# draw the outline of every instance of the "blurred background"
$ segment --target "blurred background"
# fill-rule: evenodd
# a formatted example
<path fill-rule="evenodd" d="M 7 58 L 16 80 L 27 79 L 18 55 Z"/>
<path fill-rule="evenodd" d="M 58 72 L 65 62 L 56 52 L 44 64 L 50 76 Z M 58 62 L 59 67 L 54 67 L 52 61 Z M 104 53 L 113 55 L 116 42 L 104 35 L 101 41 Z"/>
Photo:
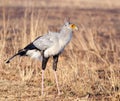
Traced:
<path fill-rule="evenodd" d="M 120 99 L 120 43 L 120 0 L 0 0 L 0 101 L 15 101 L 19 100 L 26 101 L 38 101 L 42 100 L 47 101 L 119 101 Z M 65 18 L 70 18 L 71 22 L 76 24 L 79 28 L 79 31 L 74 32 L 72 40 L 61 55 L 59 60 L 57 74 L 58 72 L 59 83 L 61 91 L 61 96 L 57 96 L 57 92 L 52 69 L 52 61 L 51 58 L 47 66 L 45 77 L 45 95 L 43 98 L 41 95 L 41 64 L 39 61 L 33 60 L 27 57 L 16 57 L 10 64 L 6 65 L 5 62 L 8 58 L 24 47 L 32 41 L 37 37 L 46 33 L 49 31 L 59 31 L 61 27 L 64 23 Z"/>
<path fill-rule="evenodd" d="M 73 7 L 82 8 L 99 8 L 106 9 L 110 8 L 108 9 L 119 8 L 120 6 L 120 1 L 118 0 L 106 0 L 102 1 L 92 0 L 74 0 L 76 1 L 70 0 L 64 0 L 66 1 L 62 0 L 61 1 L 53 0 L 16 0 L 18 1 L 14 0 L 1 0 L 0 5 L 1 6 L 17 7 L 68 7 L 75 8 Z"/>

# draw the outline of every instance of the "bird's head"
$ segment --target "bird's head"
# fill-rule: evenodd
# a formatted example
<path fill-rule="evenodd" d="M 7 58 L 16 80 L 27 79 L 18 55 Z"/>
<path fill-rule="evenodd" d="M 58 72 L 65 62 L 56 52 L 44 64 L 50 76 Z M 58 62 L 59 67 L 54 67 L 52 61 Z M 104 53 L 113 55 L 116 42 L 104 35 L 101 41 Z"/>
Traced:
<path fill-rule="evenodd" d="M 77 30 L 78 30 L 78 28 L 75 24 L 71 23 L 69 22 L 71 21 L 65 21 L 64 26 L 63 24 L 63 29 L 67 29 L 72 31 Z"/>

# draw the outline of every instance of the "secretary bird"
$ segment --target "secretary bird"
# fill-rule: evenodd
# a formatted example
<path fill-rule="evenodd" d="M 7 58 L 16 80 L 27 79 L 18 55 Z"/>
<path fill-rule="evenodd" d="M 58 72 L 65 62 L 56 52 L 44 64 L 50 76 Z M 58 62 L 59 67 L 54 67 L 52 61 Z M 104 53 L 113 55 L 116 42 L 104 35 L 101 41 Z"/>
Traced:
<path fill-rule="evenodd" d="M 29 44 L 24 48 L 18 51 L 18 53 L 17 53 L 7 60 L 6 63 L 9 63 L 14 57 L 19 55 L 20 56 L 30 56 L 31 58 L 35 58 L 40 60 L 42 63 L 42 84 L 41 93 L 43 96 L 44 86 L 44 72 L 46 68 L 46 65 L 48 61 L 49 57 L 53 57 L 53 67 L 55 79 L 58 92 L 58 96 L 60 93 L 60 91 L 58 83 L 57 74 L 56 74 L 58 59 L 59 55 L 62 53 L 65 47 L 70 41 L 72 37 L 73 31 L 74 30 L 78 30 L 78 28 L 75 24 L 71 23 L 68 21 L 66 21 L 59 32 L 47 32 L 49 33 L 42 35 L 44 36 L 40 36 L 34 40 L 34 41 Z"/>

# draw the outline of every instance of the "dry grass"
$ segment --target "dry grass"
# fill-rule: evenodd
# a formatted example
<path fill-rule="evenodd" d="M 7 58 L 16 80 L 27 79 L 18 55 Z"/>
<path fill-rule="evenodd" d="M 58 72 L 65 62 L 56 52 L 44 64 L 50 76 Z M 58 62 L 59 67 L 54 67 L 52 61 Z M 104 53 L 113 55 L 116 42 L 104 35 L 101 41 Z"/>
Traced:
<path fill-rule="evenodd" d="M 71 10 L 70 8 L 71 12 L 65 9 L 47 9 L 16 8 L 1 8 L 0 13 L 0 58 L 0 100 L 2 101 L 6 100 L 11 101 L 15 100 L 30 101 L 32 100 L 37 101 L 43 100 L 44 101 L 105 101 L 119 101 L 120 99 L 120 50 L 119 39 L 120 37 L 119 32 L 119 28 L 118 26 L 120 22 L 120 16 L 116 9 L 114 13 L 114 11 L 104 10 L 81 10 L 76 8 Z M 38 36 L 46 33 L 49 29 L 54 31 L 59 29 L 59 26 L 63 24 L 63 20 L 67 14 L 72 17 L 72 22 L 76 23 L 80 28 L 78 32 L 75 32 L 72 41 L 65 50 L 61 56 L 59 60 L 58 69 L 58 74 L 59 82 L 62 94 L 61 96 L 57 96 L 57 92 L 52 69 L 52 63 L 51 65 L 52 60 L 50 60 L 47 66 L 46 72 L 45 83 L 45 95 L 43 98 L 40 93 L 41 91 L 41 62 L 33 60 L 27 57 L 19 58 L 21 57 L 16 57 L 11 63 L 7 65 L 4 63 L 6 59 L 12 55 L 32 41 Z"/>

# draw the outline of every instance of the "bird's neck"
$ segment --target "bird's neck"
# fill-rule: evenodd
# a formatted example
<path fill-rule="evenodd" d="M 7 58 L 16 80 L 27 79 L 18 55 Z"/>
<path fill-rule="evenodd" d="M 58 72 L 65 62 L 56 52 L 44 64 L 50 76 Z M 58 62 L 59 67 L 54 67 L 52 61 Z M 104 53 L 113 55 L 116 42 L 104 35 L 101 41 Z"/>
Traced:
<path fill-rule="evenodd" d="M 72 30 L 61 30 L 59 35 L 60 39 L 59 37 L 61 43 L 63 46 L 68 44 L 72 37 Z"/>
<path fill-rule="evenodd" d="M 72 30 L 70 29 L 64 29 L 60 30 L 60 32 L 59 36 L 62 38 L 67 38 L 71 36 L 72 34 Z"/>

